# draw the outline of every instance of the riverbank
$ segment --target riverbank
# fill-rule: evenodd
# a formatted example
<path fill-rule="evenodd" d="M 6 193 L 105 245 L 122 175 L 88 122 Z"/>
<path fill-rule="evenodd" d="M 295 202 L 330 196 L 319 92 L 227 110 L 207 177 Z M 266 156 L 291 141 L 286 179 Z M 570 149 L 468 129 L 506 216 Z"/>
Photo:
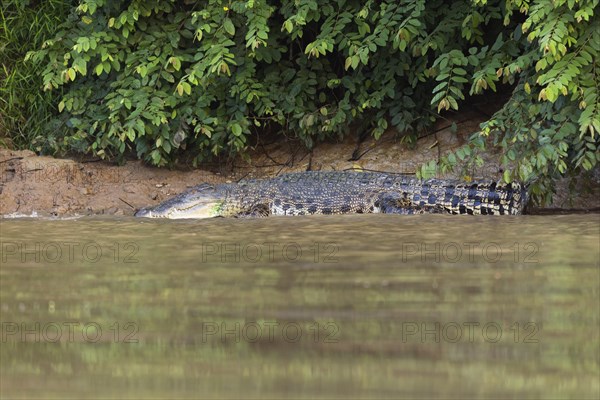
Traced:
<path fill-rule="evenodd" d="M 37 155 L 33 152 L 0 149 L 0 214 L 7 216 L 61 216 L 106 214 L 117 215 L 132 215 L 138 208 L 157 204 L 189 187 L 205 182 L 214 183 L 233 182 L 246 177 L 272 177 L 282 173 L 312 170 L 337 170 L 360 169 L 412 174 L 424 163 L 462 145 L 486 117 L 485 113 L 474 111 L 459 114 L 437 123 L 431 134 L 421 138 L 412 150 L 393 132 L 388 132 L 377 142 L 370 137 L 360 142 L 355 135 L 349 135 L 342 141 L 321 143 L 309 152 L 298 141 L 277 139 L 271 142 L 261 142 L 248 152 L 248 157 L 236 159 L 229 165 L 205 165 L 197 169 L 188 168 L 172 170 L 147 166 L 140 161 L 130 161 L 121 166 L 102 161 L 88 160 L 60 159 Z M 600 179 L 579 180 L 575 189 L 570 189 L 566 180 L 557 183 L 558 189 L 552 204 L 542 209 L 534 209 L 533 212 L 551 212 L 559 209 L 575 211 L 597 211 L 600 206 Z M 469 179 L 483 178 L 500 179 L 502 175 L 498 154 L 491 152 L 484 155 L 485 163 L 479 170 L 469 172 Z M 440 177 L 447 178 L 465 178 L 457 172 Z"/>

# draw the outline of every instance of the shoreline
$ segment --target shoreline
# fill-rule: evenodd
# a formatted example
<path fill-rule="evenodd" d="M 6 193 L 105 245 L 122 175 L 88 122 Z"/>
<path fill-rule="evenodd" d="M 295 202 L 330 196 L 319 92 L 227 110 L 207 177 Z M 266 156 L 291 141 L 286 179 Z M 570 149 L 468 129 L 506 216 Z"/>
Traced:
<path fill-rule="evenodd" d="M 283 139 L 261 144 L 249 149 L 247 158 L 236 157 L 232 167 L 216 173 L 207 169 L 177 170 L 147 166 L 141 161 L 129 161 L 120 166 L 104 161 L 85 162 L 37 155 L 33 151 L 0 149 L 0 216 L 37 215 L 41 217 L 100 215 L 133 215 L 138 208 L 155 205 L 191 187 L 204 182 L 213 183 L 235 182 L 245 177 L 266 178 L 289 172 L 312 170 L 342 170 L 359 169 L 414 174 L 421 164 L 464 144 L 471 133 L 475 131 L 486 116 L 474 111 L 457 114 L 448 119 L 438 121 L 433 133 L 419 139 L 414 149 L 407 148 L 393 131 L 388 131 L 377 141 L 370 137 L 359 143 L 356 135 L 347 135 L 343 141 L 319 143 L 311 152 L 296 141 Z M 575 212 L 600 212 L 600 176 L 585 182 L 580 181 L 573 192 L 569 191 L 568 179 L 557 181 L 557 190 L 552 203 L 546 207 L 530 208 L 532 214 Z M 485 162 L 480 169 L 472 172 L 472 179 L 501 179 L 502 174 L 498 155 L 492 151 L 482 154 Z M 463 178 L 455 171 L 438 178 Z"/>

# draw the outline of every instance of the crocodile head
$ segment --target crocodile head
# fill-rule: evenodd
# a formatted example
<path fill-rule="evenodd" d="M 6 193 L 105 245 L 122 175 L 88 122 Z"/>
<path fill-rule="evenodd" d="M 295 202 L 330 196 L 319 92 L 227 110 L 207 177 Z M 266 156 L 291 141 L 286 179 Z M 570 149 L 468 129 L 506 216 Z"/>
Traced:
<path fill-rule="evenodd" d="M 198 219 L 222 216 L 222 211 L 226 198 L 226 194 L 218 187 L 208 184 L 201 184 L 190 189 L 154 207 L 142 208 L 135 213 L 135 217 L 176 219 L 193 218 Z"/>

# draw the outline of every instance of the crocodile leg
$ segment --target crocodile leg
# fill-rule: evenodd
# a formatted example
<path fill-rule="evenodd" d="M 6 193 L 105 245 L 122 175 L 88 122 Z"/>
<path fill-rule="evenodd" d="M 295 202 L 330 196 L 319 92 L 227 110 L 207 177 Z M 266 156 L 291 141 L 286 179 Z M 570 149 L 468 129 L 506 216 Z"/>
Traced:
<path fill-rule="evenodd" d="M 272 215 L 271 210 L 268 204 L 259 204 L 254 206 L 248 210 L 240 213 L 236 215 L 236 218 L 258 218 L 267 217 Z"/>
<path fill-rule="evenodd" d="M 416 205 L 408 198 L 406 194 L 396 193 L 385 193 L 380 196 L 376 203 L 376 207 L 378 207 L 380 213 L 393 214 L 422 214 L 426 213 L 439 214 L 444 214 L 449 212 L 442 206 L 438 205 Z"/>

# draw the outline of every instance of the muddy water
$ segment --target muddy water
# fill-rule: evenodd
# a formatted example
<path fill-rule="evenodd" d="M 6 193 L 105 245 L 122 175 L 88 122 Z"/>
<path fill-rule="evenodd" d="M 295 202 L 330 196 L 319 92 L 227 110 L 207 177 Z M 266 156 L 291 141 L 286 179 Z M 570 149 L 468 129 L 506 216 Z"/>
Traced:
<path fill-rule="evenodd" d="M 56 397 L 253 398 L 309 397 L 396 398 L 599 398 L 600 346 L 598 337 L 600 288 L 600 216 L 594 215 L 491 217 L 355 215 L 349 216 L 274 218 L 255 220 L 158 221 L 127 218 L 63 220 L 1 219 L 0 301 L 2 326 L 0 376 L 2 397 Z"/>

